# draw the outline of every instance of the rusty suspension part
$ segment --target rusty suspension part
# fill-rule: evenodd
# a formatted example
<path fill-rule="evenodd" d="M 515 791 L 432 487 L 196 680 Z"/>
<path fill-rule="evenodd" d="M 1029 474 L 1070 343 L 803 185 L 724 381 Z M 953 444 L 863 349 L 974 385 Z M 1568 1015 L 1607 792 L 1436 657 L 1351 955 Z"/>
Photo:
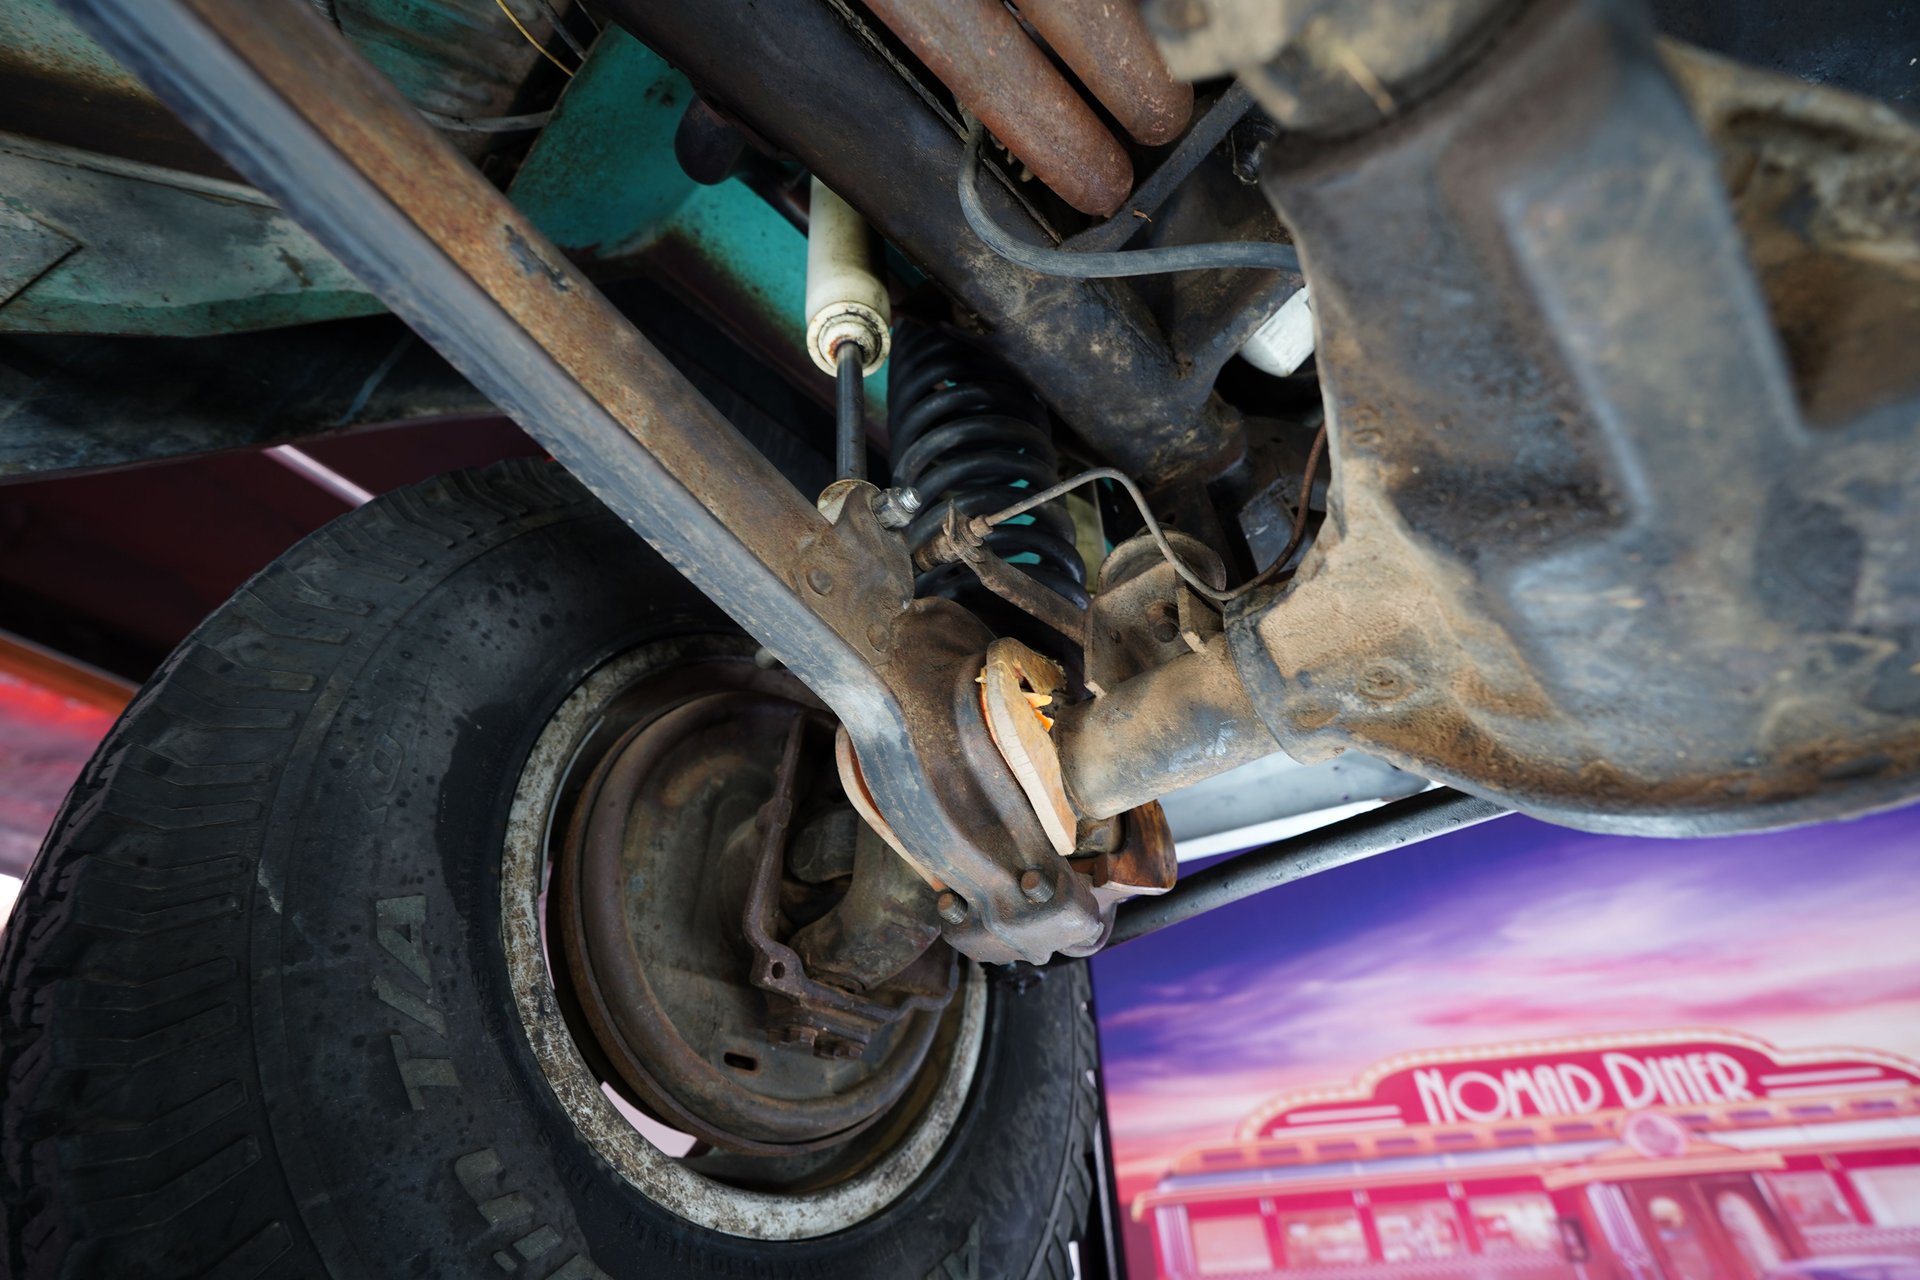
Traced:
<path fill-rule="evenodd" d="M 1114 816 L 1178 789 L 1272 754 L 1279 749 L 1241 682 L 1224 636 L 1214 636 L 1201 651 L 1187 653 L 1119 684 L 1105 695 L 1062 710 L 1056 734 L 1068 794 L 1081 814 L 1092 819 Z"/>
<path fill-rule="evenodd" d="M 966 902 L 965 917 L 946 931 L 954 946 L 982 960 L 1044 959 L 1058 949 L 1095 946 L 1103 927 L 1095 896 L 1049 847 L 1031 807 L 1001 775 L 972 691 L 989 633 L 950 601 L 912 601 L 909 557 L 866 500 L 849 502 L 830 526 L 495 189 L 428 127 L 398 93 L 309 8 L 244 0 L 73 0 L 75 16 L 253 181 L 274 196 L 383 300 L 832 707 L 851 737 L 873 799 L 914 867 Z M 1020 894 L 1019 880 L 1037 866 L 1056 872 L 1067 891 L 1039 903 Z"/>
<path fill-rule="evenodd" d="M 685 667 L 630 691 L 606 715 L 635 720 L 598 754 L 587 753 L 577 766 L 584 776 L 559 828 L 551 881 L 550 938 L 564 962 L 581 1025 L 622 1094 L 655 1116 L 724 1150 L 784 1156 L 838 1145 L 870 1126 L 903 1095 L 924 1061 L 955 979 L 953 952 L 933 945 L 939 929 L 931 911 L 911 941 L 919 952 L 892 947 L 874 989 L 916 960 L 925 961 L 883 990 L 854 994 L 811 981 L 796 954 L 773 934 L 790 824 L 796 817 L 799 736 L 828 737 L 826 720 L 786 672 L 758 672 L 714 662 Z M 741 913 L 750 962 L 730 931 L 712 928 L 711 908 L 721 902 Z M 820 814 L 821 790 L 807 786 L 807 813 Z"/>

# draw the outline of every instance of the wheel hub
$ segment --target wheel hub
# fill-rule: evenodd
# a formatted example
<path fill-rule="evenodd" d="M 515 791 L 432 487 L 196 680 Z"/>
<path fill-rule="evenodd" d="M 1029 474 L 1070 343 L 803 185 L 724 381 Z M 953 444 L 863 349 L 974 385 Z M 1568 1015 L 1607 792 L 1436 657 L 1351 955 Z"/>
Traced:
<path fill-rule="evenodd" d="M 662 1121 L 724 1151 L 778 1156 L 818 1150 L 844 1141 L 873 1123 L 907 1092 L 939 1028 L 939 1009 L 919 1009 L 875 1030 L 861 1053 L 817 1053 L 815 1044 L 771 1035 L 783 1017 L 749 978 L 757 956 L 741 927 L 786 746 L 796 731 L 810 743 L 799 770 L 784 815 L 792 828 L 831 827 L 846 804 L 831 762 L 831 721 L 798 692 L 763 674 L 752 687 L 740 687 L 737 669 L 718 682 L 678 681 L 655 706 L 645 707 L 592 766 L 566 820 L 553 882 L 552 918 L 581 1014 L 612 1083 L 632 1101 Z M 844 878 L 813 886 L 782 874 L 774 921 L 788 932 L 823 913 L 845 888 Z"/>

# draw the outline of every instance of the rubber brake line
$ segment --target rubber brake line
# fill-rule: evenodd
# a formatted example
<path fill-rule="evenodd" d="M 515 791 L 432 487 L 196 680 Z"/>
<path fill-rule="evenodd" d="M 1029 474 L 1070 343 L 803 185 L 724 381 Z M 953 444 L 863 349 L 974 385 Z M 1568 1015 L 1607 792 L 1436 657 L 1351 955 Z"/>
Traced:
<path fill-rule="evenodd" d="M 1039 274 L 1081 279 L 1117 278 L 1212 269 L 1261 269 L 1300 272 L 1299 256 L 1293 245 L 1264 241 L 1231 241 L 1113 251 L 1074 251 L 1030 244 L 1015 237 L 993 219 L 984 206 L 977 187 L 977 170 L 986 128 L 977 118 L 968 117 L 967 141 L 958 177 L 958 194 L 962 212 L 971 229 L 999 256 Z"/>

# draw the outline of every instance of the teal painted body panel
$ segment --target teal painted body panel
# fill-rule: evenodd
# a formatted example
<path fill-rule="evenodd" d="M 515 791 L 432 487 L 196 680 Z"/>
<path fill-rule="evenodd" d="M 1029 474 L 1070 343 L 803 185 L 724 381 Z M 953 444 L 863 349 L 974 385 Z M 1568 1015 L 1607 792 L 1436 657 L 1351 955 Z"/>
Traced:
<path fill-rule="evenodd" d="M 467 119 L 509 115 L 529 75 L 545 63 L 543 57 L 514 26 L 495 0 L 332 0 L 339 27 L 367 59 L 418 107 L 448 117 Z M 553 31 L 553 21 L 542 0 L 507 0 L 523 27 L 569 66 L 575 60 Z M 467 133 L 449 139 L 473 157 L 497 144 L 497 136 Z"/>
<path fill-rule="evenodd" d="M 67 333 L 192 337 L 274 328 L 380 312 L 383 308 L 353 277 L 262 194 L 240 184 L 34 139 L 0 133 L 0 262 L 20 261 L 22 252 L 53 235 L 66 241 L 67 250 L 31 273 L 0 281 L 0 333 Z M 144 86 L 71 21 L 54 0 L 0 0 L 0 27 L 6 31 L 5 68 L 17 68 L 80 98 L 103 97 L 117 103 L 153 101 Z"/>
<path fill-rule="evenodd" d="M 674 155 L 674 135 L 693 95 L 692 84 L 634 36 L 609 28 L 570 85 L 509 190 L 512 201 L 562 248 L 586 263 L 630 263 L 698 298 L 729 323 L 737 339 L 802 378 L 815 375 L 826 389 L 831 382 L 806 356 L 806 237 L 742 182 L 734 180 L 706 187 L 687 176 Z M 867 382 L 869 413 L 885 414 L 885 372 Z"/>
<path fill-rule="evenodd" d="M 826 386 L 831 380 L 814 370 L 805 352 L 806 238 L 741 181 L 702 186 L 687 176 L 674 155 L 674 135 L 694 92 L 684 77 L 624 30 L 604 32 L 586 64 L 572 81 L 508 192 L 516 205 L 569 254 L 586 263 L 631 262 L 706 301 L 742 341 L 805 378 L 811 371 Z M 884 372 L 867 384 L 870 411 L 884 413 Z"/>
<path fill-rule="evenodd" d="M 72 22 L 56 0 L 0 0 L 0 23 L 4 32 L 7 62 L 59 71 L 63 77 L 98 89 L 115 90 L 127 96 L 151 97 L 144 85 Z"/>
<path fill-rule="evenodd" d="M 287 326 L 376 312 L 381 306 L 265 197 L 237 185 L 0 135 L 0 267 L 12 260 L 15 275 L 0 292 L 0 332 L 194 336 Z M 565 90 L 509 189 L 509 196 L 565 253 L 610 274 L 645 273 L 708 306 L 750 350 L 827 389 L 831 380 L 813 370 L 804 353 L 806 238 L 742 182 L 703 186 L 687 177 L 674 155 L 673 139 L 693 92 L 684 78 L 626 32 L 608 29 Z M 489 0 L 336 0 L 342 28 L 416 103 L 445 115 L 494 115 L 512 107 L 512 90 L 538 57 Z M 145 92 L 49 0 L 0 0 L 10 40 L 77 85 L 107 82 Z M 493 60 L 493 66 L 451 66 L 456 42 Z M 884 406 L 884 380 L 867 386 L 876 418 Z"/>
<path fill-rule="evenodd" d="M 515 204 L 558 244 L 583 260 L 623 258 L 648 246 L 699 187 L 680 167 L 673 153 L 674 131 L 693 94 L 686 80 L 635 39 L 616 29 L 604 33 L 556 106 L 548 126 L 535 143 L 508 191 Z M 761 203 L 768 219 L 781 220 Z"/>
<path fill-rule="evenodd" d="M 0 280 L 0 333 L 67 333 L 191 337 L 284 327 L 380 312 L 384 307 L 267 198 L 239 185 L 65 146 L 0 134 L 0 204 L 11 216 L 0 220 L 0 262 L 28 260 L 49 233 L 68 239 L 72 248 L 32 278 Z M 465 119 L 509 113 L 530 71 L 541 58 L 492 0 L 335 0 L 339 24 L 362 52 L 422 109 Z M 13 69 L 64 98 L 148 103 L 163 112 L 141 83 L 72 22 L 56 0 L 0 0 L 0 27 L 7 35 L 0 61 L 0 93 Z M 449 139 L 472 158 L 501 142 L 499 135 L 461 133 Z M 553 40 L 551 20 L 537 3 L 521 19 L 537 37 Z M 509 0 L 525 12 L 528 0 Z"/>
<path fill-rule="evenodd" d="M 39 269 L 0 287 L 0 333 L 93 333 L 144 336 L 206 336 L 378 313 L 382 308 L 349 272 L 264 196 L 245 186 L 0 134 L 0 205 L 10 216 L 0 223 L 0 263 L 14 257 L 16 248 L 58 235 L 66 251 L 38 263 Z"/>

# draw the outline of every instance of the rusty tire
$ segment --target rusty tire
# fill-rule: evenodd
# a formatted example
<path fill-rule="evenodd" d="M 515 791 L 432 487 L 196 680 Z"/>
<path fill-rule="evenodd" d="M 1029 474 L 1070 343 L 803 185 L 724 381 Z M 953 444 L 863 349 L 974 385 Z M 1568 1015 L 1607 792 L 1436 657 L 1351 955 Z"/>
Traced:
<path fill-rule="evenodd" d="M 0 1273 L 16 1277 L 532 1277 L 539 1280 L 680 1276 L 1061 1276 L 1090 1201 L 1094 1049 L 1082 969 L 1004 972 L 987 979 L 982 1048 L 963 1106 L 932 1162 L 881 1211 L 826 1237 L 766 1242 L 697 1225 L 644 1196 L 575 1127 L 517 1017 L 503 938 L 499 863 L 515 785 L 545 719 L 602 663 L 664 636 L 732 635 L 730 626 L 556 466 L 513 463 L 440 479 L 375 501 L 308 539 L 245 586 L 174 653 L 109 735 L 67 802 L 17 904 L 0 952 L 0 1201 L 5 1247 Z"/>

